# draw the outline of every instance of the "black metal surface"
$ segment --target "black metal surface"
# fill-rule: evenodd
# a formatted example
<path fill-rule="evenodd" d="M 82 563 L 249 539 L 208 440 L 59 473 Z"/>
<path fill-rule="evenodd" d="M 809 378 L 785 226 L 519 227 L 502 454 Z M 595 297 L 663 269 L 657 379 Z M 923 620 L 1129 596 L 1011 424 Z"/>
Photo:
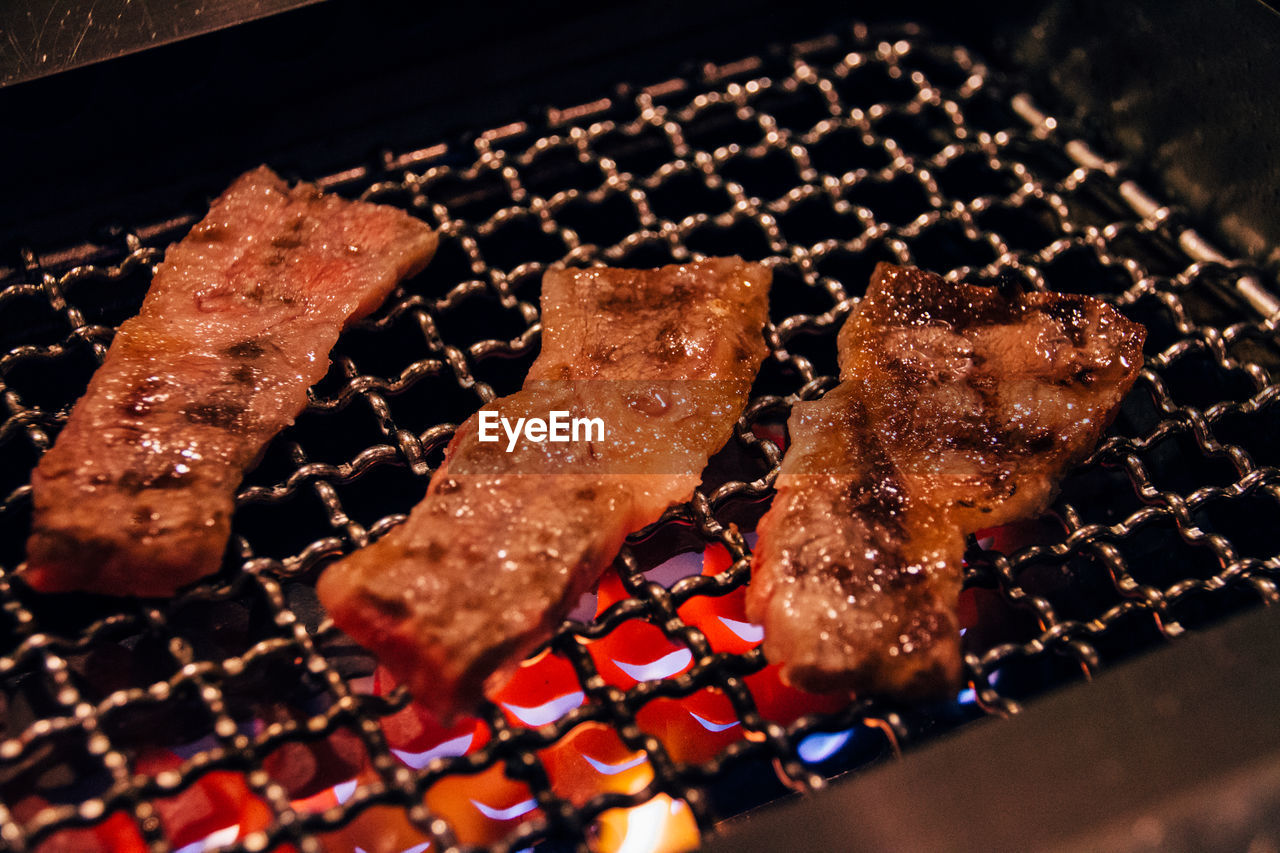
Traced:
<path fill-rule="evenodd" d="M 766 43 L 804 38 L 830 23 L 832 12 L 813 0 L 784 8 L 765 0 L 740 0 L 729 15 L 715 4 L 657 0 L 642 8 L 571 0 L 535 4 L 500 1 L 480 20 L 466 4 L 436 4 L 429 9 L 405 0 L 330 0 L 250 23 L 0 90 L 0 112 L 13 127 L 0 137 L 0 162 L 26 164 L 25 169 L 0 169 L 0 238 L 3 248 L 29 247 L 39 252 L 62 248 L 70 238 L 107 239 L 112 227 L 139 225 L 198 207 L 236 175 L 266 160 L 282 171 L 312 176 L 381 163 L 382 157 L 528 117 L 547 104 L 581 103 L 606 94 L 613 81 L 660 79 L 688 71 L 691 62 L 734 60 Z"/>
<path fill-rule="evenodd" d="M 1274 725 L 1275 708 L 1280 707 L 1280 615 L 1270 610 L 1250 615 L 1106 673 L 1094 683 L 1071 688 L 1039 702 L 1011 721 L 981 727 L 923 749 L 909 760 L 878 769 L 772 811 L 739 818 L 706 846 L 707 851 L 783 851 L 801 837 L 809 851 L 916 850 L 1083 850 L 1144 851 L 1269 850 L 1280 846 L 1280 729 Z"/>
<path fill-rule="evenodd" d="M 543 816 L 514 831 L 497 849 L 514 850 L 539 840 L 581 846 L 600 812 L 664 793 L 688 803 L 704 829 L 744 804 L 882 757 L 972 719 L 1017 711 L 1022 700 L 1126 658 L 1154 643 L 1277 597 L 1279 475 L 1276 451 L 1276 328 L 1236 298 L 1241 277 L 1266 280 L 1261 271 L 1226 259 L 1208 261 L 1186 215 L 1127 189 L 1125 167 L 1103 161 L 1023 97 L 1021 81 L 992 72 L 965 49 L 918 30 L 851 28 L 641 88 L 600 88 L 599 99 L 459 139 L 436 140 L 314 179 L 338 193 L 405 207 L 440 229 L 443 244 L 434 263 L 339 343 L 330 375 L 314 389 L 309 409 L 271 448 L 242 491 L 227 572 L 171 601 L 150 603 L 33 595 L 16 576 L 29 518 L 28 472 L 55 435 L 121 319 L 135 311 L 160 252 L 201 214 L 197 205 L 164 220 L 21 256 L 0 288 L 3 496 L 0 500 L 0 676 L 7 718 L 0 749 L 0 838 L 28 849 L 67 827 L 122 813 L 157 851 L 169 848 L 153 805 L 215 768 L 240 772 L 275 815 L 265 832 L 234 845 L 243 851 L 286 842 L 317 850 L 317 837 L 375 804 L 408 807 L 439 779 L 497 766 L 530 788 Z M 407 699 L 371 696 L 356 683 L 373 665 L 322 619 L 310 592 L 319 563 L 387 531 L 417 500 L 455 425 L 486 400 L 518 387 L 538 345 L 538 278 L 549 263 L 639 265 L 727 252 L 765 261 L 775 269 L 768 359 L 717 479 L 623 551 L 616 567 L 629 597 L 588 624 L 566 622 L 551 646 L 572 665 L 586 702 L 540 730 L 515 727 L 492 705 L 483 714 L 494 737 L 479 750 L 411 772 L 389 750 L 379 724 Z M 778 725 L 763 718 L 746 677 L 767 665 L 760 653 L 711 654 L 706 636 L 676 611 L 692 598 L 723 595 L 747 582 L 750 548 L 743 536 L 766 506 L 780 451 L 752 428 L 781 422 L 794 401 L 820 394 L 833 383 L 835 333 L 878 259 L 918 264 L 960 278 L 1019 277 L 1032 287 L 1103 294 L 1148 328 L 1147 368 L 1100 451 L 1066 481 L 1051 514 L 1006 550 L 971 548 L 966 582 L 979 616 L 965 639 L 973 697 L 926 708 L 861 700 L 841 712 Z M 655 769 L 645 790 L 570 804 L 553 787 L 537 751 L 591 720 L 608 724 Z M 358 740 L 375 773 L 342 808 L 301 814 L 263 762 L 277 748 L 342 731 Z M 713 760 L 684 766 L 635 717 L 647 704 L 713 687 L 729 697 L 744 736 Z M 583 644 L 636 617 L 655 626 L 697 661 L 687 673 L 621 690 L 605 685 Z M 722 543 L 735 561 L 724 574 L 653 583 L 644 573 L 674 554 Z M 143 745 L 185 746 L 199 744 L 174 775 L 135 774 L 132 763 Z M 840 754 L 807 765 L 797 747 L 808 734 L 850 729 L 860 736 Z M 416 804 L 407 815 L 442 850 L 454 844 L 451 830 Z M 775 766 L 781 781 L 743 792 L 742 768 Z M 14 818 L 14 802 L 36 790 L 54 805 L 33 817 Z"/>
<path fill-rule="evenodd" d="M 1152 186 L 1191 205 L 1220 231 L 1224 239 L 1276 270 L 1280 268 L 1280 92 L 1273 82 L 1280 77 L 1280 12 L 1259 0 L 1230 0 L 1211 4 L 1180 0 L 1173 2 L 1106 3 L 1102 2 L 1046 4 L 1029 27 L 1007 33 L 1014 61 L 1043 75 L 1048 89 L 1062 93 L 1059 102 L 1068 117 L 1091 125 L 1097 136 L 1108 139 L 1116 149 L 1141 158 L 1141 167 Z"/>

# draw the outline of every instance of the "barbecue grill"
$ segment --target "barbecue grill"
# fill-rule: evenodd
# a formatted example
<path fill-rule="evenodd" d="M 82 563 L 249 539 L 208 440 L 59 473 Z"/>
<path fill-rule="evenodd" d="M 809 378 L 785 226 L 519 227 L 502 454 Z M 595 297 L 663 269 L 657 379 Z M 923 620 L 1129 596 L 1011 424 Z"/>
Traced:
<path fill-rule="evenodd" d="M 166 602 L 34 594 L 20 579 L 30 508 L 29 475 L 108 347 L 115 326 L 136 311 L 162 251 L 203 214 L 198 202 L 178 211 L 144 198 L 134 224 L 71 232 L 0 261 L 0 698 L 0 837 L 10 849 L 295 850 L 492 848 L 499 851 L 688 846 L 731 816 L 903 753 L 983 718 L 1015 716 L 1025 703 L 1187 633 L 1277 598 L 1277 301 L 1264 251 L 1232 256 L 1218 234 L 1147 187 L 1138 168 L 1098 144 L 1096 131 L 1049 110 L 1018 70 L 998 67 L 949 33 L 912 24 L 840 22 L 771 48 L 762 38 L 738 55 L 649 79 L 602 80 L 593 97 L 412 144 L 304 177 L 337 194 L 405 207 L 441 231 L 436 260 L 339 341 L 331 368 L 295 425 L 276 439 L 241 490 L 224 572 Z M 806 696 L 781 685 L 740 613 L 756 521 L 768 506 L 791 405 L 834 387 L 836 333 L 880 260 L 944 271 L 949 279 L 1102 295 L 1148 329 L 1146 368 L 1100 448 L 1068 478 L 1046 518 L 977 536 L 968 552 L 964 601 L 966 690 L 949 701 L 925 705 Z M 538 281 L 550 264 L 648 266 L 724 253 L 766 262 L 774 271 L 768 358 L 731 443 L 713 462 L 696 496 L 628 540 L 613 569 L 542 650 L 473 718 L 447 729 L 425 717 L 320 611 L 312 586 L 324 562 L 387 533 L 419 499 L 456 425 L 485 402 L 517 389 L 539 346 Z M 196 181 L 208 197 L 224 184 L 208 175 Z"/>

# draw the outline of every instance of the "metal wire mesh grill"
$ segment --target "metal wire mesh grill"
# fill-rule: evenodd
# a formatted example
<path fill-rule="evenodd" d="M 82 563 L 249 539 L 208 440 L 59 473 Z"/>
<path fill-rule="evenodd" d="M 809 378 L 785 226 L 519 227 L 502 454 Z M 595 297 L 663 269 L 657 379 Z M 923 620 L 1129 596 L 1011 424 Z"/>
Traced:
<path fill-rule="evenodd" d="M 439 850 L 459 844 L 458 831 L 423 802 L 441 781 L 496 771 L 527 792 L 533 806 L 495 848 L 582 846 L 602 812 L 665 795 L 686 803 L 703 829 L 738 808 L 867 762 L 983 714 L 1013 712 L 1022 699 L 1222 615 L 1276 597 L 1280 544 L 1274 532 L 1278 492 L 1275 318 L 1253 320 L 1246 303 L 1267 305 L 1259 272 L 1217 255 L 1175 210 L 1158 204 L 968 52 L 910 28 L 877 33 L 860 27 L 614 96 L 457 142 L 427 147 L 319 180 L 332 191 L 408 208 L 441 230 L 441 249 L 430 267 L 339 343 L 331 370 L 297 424 L 276 440 L 241 492 L 227 571 L 167 603 L 36 596 L 16 576 L 29 522 L 29 474 L 110 343 L 113 327 L 136 310 L 162 249 L 200 215 L 125 231 L 111 245 L 83 244 L 44 258 L 27 253 L 0 289 L 0 371 L 5 409 L 0 429 L 0 679 L 7 718 L 0 747 L 0 838 L 14 850 L 35 849 L 80 826 L 133 835 L 152 850 L 175 849 L 164 803 L 224 770 L 234 773 L 263 814 L 230 849 L 322 848 L 342 826 L 390 805 Z M 384 724 L 408 702 L 402 691 L 378 696 L 366 684 L 373 663 L 322 619 L 311 588 L 318 562 L 381 536 L 417 501 L 456 424 L 486 401 L 517 388 L 538 347 L 538 279 L 550 263 L 645 266 L 713 254 L 739 254 L 774 267 L 771 353 L 731 445 L 701 491 L 625 547 L 616 567 L 625 597 L 594 618 L 564 623 L 550 649 L 570 666 L 583 701 L 542 728 L 518 725 L 493 704 L 481 713 L 489 739 L 477 749 L 412 769 L 390 749 Z M 916 264 L 961 279 L 1020 278 L 1032 287 L 1103 294 L 1148 328 L 1147 367 L 1102 448 L 1067 480 L 1050 517 L 970 548 L 966 600 L 976 613 L 965 641 L 972 695 L 927 709 L 869 701 L 780 723 L 763 714 L 749 679 L 767 666 L 760 652 L 719 653 L 681 611 L 692 600 L 721 598 L 747 583 L 750 547 L 743 534 L 766 507 L 781 451 L 771 437 L 795 401 L 819 395 L 835 382 L 835 333 L 879 260 Z M 545 750 L 592 721 L 606 724 L 653 768 L 642 790 L 571 800 L 552 783 Z M 739 735 L 712 759 L 686 763 L 637 718 L 651 704 L 711 688 L 729 700 Z M 641 619 L 692 658 L 679 675 L 620 688 L 603 677 L 587 645 Z M 345 801 L 324 810 L 301 809 L 287 770 L 311 744 L 324 744 L 330 764 L 368 769 Z M 651 571 L 675 555 L 717 544 L 729 552 L 728 570 L 676 579 Z M 856 730 L 854 745 L 818 759 L 798 748 L 809 735 Z M 146 747 L 171 747 L 175 763 L 159 772 L 139 760 Z M 765 767 L 746 784 L 735 768 Z"/>

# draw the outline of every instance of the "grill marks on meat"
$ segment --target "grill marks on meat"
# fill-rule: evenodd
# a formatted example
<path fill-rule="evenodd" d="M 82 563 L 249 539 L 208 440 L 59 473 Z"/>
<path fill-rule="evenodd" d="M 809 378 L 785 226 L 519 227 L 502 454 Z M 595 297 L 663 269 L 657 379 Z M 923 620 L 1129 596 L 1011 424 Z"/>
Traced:
<path fill-rule="evenodd" d="M 291 189 L 265 166 L 239 177 L 184 239 L 170 247 L 153 280 L 139 315 L 125 322 L 54 446 L 42 459 L 33 477 L 35 512 L 28 552 L 27 581 L 42 591 L 76 590 L 148 596 L 165 595 L 218 569 L 229 534 L 235 487 L 271 438 L 304 408 L 307 389 L 327 372 L 328 354 L 344 325 L 373 311 L 401 279 L 421 269 L 434 253 L 437 237 L 424 223 L 397 209 L 327 196 L 308 183 Z"/>
<path fill-rule="evenodd" d="M 786 678 L 802 688 L 892 694 L 908 698 L 946 694 L 959 686 L 961 655 L 956 611 L 967 534 L 1038 514 L 1048 507 L 1063 471 L 1091 452 L 1140 372 L 1145 331 L 1106 304 L 1090 297 L 1038 292 L 1007 298 L 994 289 L 946 282 L 933 273 L 881 264 L 874 272 L 869 292 L 839 333 L 841 384 L 820 400 L 797 404 L 789 421 L 791 442 L 777 482 L 777 497 L 761 522 L 746 612 L 764 627 L 766 657 L 782 662 Z"/>
<path fill-rule="evenodd" d="M 329 568 L 319 583 L 320 598 L 338 626 L 379 657 L 423 704 L 445 719 L 477 704 L 487 680 L 501 677 L 550 634 L 614 558 L 626 535 L 656 520 L 669 505 L 690 497 L 710 456 L 728 441 L 767 348 L 760 332 L 767 318 L 768 269 L 733 258 L 646 270 L 601 269 L 547 272 L 542 283 L 543 346 L 520 392 L 485 406 L 509 419 L 561 410 L 605 420 L 604 439 L 554 444 L 523 442 L 508 454 L 505 435 L 500 443 L 479 442 L 477 414 L 460 427 L 424 498 L 404 524 Z"/>

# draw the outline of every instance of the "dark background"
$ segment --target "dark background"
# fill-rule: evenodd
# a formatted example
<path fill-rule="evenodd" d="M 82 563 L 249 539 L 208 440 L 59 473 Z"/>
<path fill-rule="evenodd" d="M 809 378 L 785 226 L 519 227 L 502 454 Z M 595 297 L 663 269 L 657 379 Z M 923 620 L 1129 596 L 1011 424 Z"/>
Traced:
<path fill-rule="evenodd" d="M 818 3 L 809 0 L 645 3 L 618 7 L 596 2 L 413 4 L 333 0 L 0 89 L 0 268 L 13 263 L 20 245 L 44 252 L 176 212 L 198 210 L 236 174 L 265 160 L 287 174 L 313 176 L 380 161 L 382 152 L 407 150 L 530 115 L 540 106 L 571 105 L 608 94 L 619 80 L 645 85 L 690 70 L 689 59 L 727 61 L 808 36 L 848 19 L 920 21 L 944 37 L 971 45 L 996 66 L 1025 72 L 1029 88 L 1051 111 L 1078 119 L 1103 153 L 1131 156 L 1148 187 L 1191 207 L 1205 230 L 1229 248 L 1280 268 L 1280 93 L 1280 16 L 1257 0 L 1148 2 Z M 54 0 L 28 0 L 0 16 L 0 80 L 31 74 L 23 23 Z M 152 27 L 166 39 L 181 36 L 180 4 Z M 249 3 L 198 3 L 229 21 Z M 110 53 L 110 39 L 129 35 L 122 30 L 88 35 L 99 52 Z M 68 56 L 76 42 L 45 34 L 45 46 Z M 95 20 L 105 20 L 125 0 L 98 0 Z"/>

